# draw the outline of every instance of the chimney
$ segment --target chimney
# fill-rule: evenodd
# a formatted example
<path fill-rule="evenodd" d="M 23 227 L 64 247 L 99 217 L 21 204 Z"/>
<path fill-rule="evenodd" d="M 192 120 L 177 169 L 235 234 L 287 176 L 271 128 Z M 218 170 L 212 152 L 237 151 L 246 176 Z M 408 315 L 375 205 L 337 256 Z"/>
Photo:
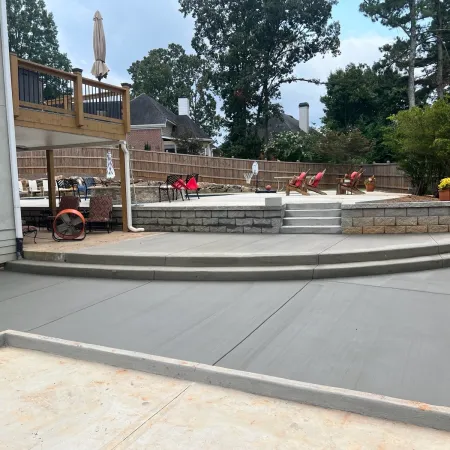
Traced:
<path fill-rule="evenodd" d="M 178 101 L 178 115 L 185 115 L 190 117 L 190 103 L 188 98 L 179 98 Z"/>
<path fill-rule="evenodd" d="M 299 126 L 301 130 L 307 133 L 309 133 L 309 104 L 305 102 L 299 104 Z"/>

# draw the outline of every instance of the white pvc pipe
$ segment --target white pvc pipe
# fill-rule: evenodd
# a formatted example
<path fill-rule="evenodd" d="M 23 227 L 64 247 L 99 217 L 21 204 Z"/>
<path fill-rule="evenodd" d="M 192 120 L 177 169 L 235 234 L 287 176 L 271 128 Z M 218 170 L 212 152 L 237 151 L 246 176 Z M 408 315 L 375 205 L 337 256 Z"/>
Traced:
<path fill-rule="evenodd" d="M 121 182 L 125 182 L 126 189 L 127 211 L 127 226 L 129 231 L 134 232 L 141 232 L 146 231 L 142 228 L 137 228 L 133 227 L 132 222 L 131 196 L 130 179 L 130 157 L 126 141 L 121 141 L 119 145 L 120 149 L 124 153 L 125 167 L 125 180 L 121 180 Z"/>
<path fill-rule="evenodd" d="M 10 166 L 12 186 L 14 218 L 15 225 L 16 243 L 17 257 L 21 259 L 21 254 L 23 242 L 22 220 L 21 215 L 18 172 L 17 163 L 16 145 L 14 119 L 11 79 L 7 25 L 6 0 L 0 0 L 0 22 L 1 42 L 3 73 L 5 94 L 6 106 L 6 117 L 8 134 L 10 161 Z"/>

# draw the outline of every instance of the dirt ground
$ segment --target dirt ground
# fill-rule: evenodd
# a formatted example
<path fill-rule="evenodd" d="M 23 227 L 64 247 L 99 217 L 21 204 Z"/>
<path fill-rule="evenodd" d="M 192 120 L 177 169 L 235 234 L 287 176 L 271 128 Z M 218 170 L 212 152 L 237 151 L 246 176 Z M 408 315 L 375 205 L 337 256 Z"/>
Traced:
<path fill-rule="evenodd" d="M 408 196 L 404 196 L 396 198 L 392 198 L 386 199 L 381 202 L 386 203 L 395 203 L 414 202 L 422 202 L 439 201 L 438 199 L 433 197 L 434 196 L 426 196 L 406 195 Z M 372 201 L 375 202 L 380 203 L 379 199 L 376 201 Z"/>
<path fill-rule="evenodd" d="M 97 232 L 88 233 L 83 241 L 69 241 L 57 242 L 52 239 L 52 233 L 42 229 L 37 233 L 36 245 L 34 242 L 32 236 L 25 236 L 24 241 L 24 250 L 43 251 L 50 251 L 62 249 L 67 250 L 78 250 L 84 248 L 102 245 L 110 243 L 139 238 L 146 236 L 157 234 L 148 232 L 144 233 L 126 233 L 118 231 L 115 231 L 111 233 Z"/>

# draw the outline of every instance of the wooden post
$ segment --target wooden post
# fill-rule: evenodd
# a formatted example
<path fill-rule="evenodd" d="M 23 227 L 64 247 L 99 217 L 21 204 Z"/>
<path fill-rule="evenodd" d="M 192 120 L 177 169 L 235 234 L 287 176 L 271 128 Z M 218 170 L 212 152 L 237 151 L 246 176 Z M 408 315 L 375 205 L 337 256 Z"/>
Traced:
<path fill-rule="evenodd" d="M 82 69 L 73 69 L 73 72 L 76 77 L 74 84 L 74 90 L 75 114 L 76 124 L 78 128 L 84 126 L 84 118 L 83 101 L 82 78 Z"/>
<path fill-rule="evenodd" d="M 55 216 L 56 214 L 56 197 L 55 180 L 54 159 L 54 155 L 53 150 L 46 150 L 47 173 L 48 183 L 49 207 L 52 211 L 52 215 Z"/>
<path fill-rule="evenodd" d="M 130 108 L 130 91 L 131 85 L 128 83 L 122 83 L 122 87 L 125 89 L 122 102 L 122 113 L 124 124 L 125 133 L 127 134 L 130 133 L 131 129 Z"/>
<path fill-rule="evenodd" d="M 128 222 L 127 207 L 126 184 L 126 179 L 125 172 L 126 174 L 125 161 L 125 156 L 120 145 L 119 148 L 120 172 L 121 188 L 121 192 L 122 214 L 122 228 L 123 232 L 128 232 Z"/>
<path fill-rule="evenodd" d="M 19 97 L 19 81 L 18 60 L 18 56 L 14 53 L 10 53 L 10 63 L 11 79 L 12 93 L 13 109 L 14 117 L 16 118 L 20 115 Z"/>

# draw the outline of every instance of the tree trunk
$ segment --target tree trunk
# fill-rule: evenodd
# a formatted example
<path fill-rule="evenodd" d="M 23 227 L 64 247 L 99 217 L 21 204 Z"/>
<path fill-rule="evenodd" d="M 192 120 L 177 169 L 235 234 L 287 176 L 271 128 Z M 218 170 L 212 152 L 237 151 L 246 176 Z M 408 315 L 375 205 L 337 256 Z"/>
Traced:
<path fill-rule="evenodd" d="M 442 21 L 442 15 L 441 4 L 440 0 L 435 0 L 435 8 L 437 32 L 436 33 L 437 57 L 437 71 L 436 78 L 437 84 L 437 94 L 439 99 L 444 99 L 444 91 L 443 68 L 443 49 L 442 30 L 443 26 Z"/>
<path fill-rule="evenodd" d="M 410 10 L 411 23 L 410 32 L 410 42 L 408 70 L 408 91 L 409 109 L 413 108 L 415 105 L 415 63 L 417 48 L 417 19 L 416 0 L 409 0 Z"/>

